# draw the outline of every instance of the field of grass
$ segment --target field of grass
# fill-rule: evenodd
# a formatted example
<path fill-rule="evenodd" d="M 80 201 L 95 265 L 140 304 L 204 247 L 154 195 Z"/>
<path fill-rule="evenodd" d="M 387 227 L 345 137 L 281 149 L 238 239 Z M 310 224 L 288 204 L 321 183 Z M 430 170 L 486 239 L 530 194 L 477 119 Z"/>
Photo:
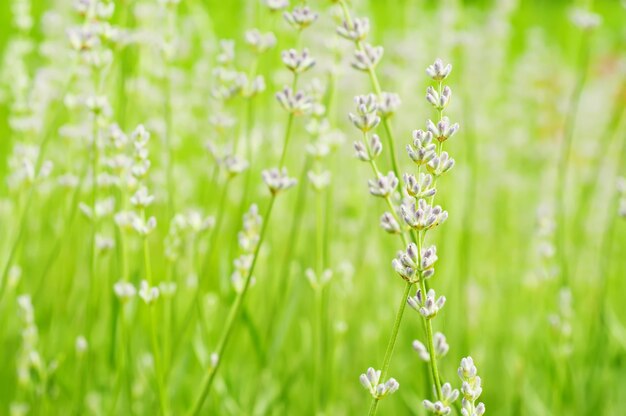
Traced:
<path fill-rule="evenodd" d="M 622 415 L 626 392 L 626 146 L 626 3 L 618 1 L 440 0 L 290 0 L 14 0 L 0 2 L 0 415 L 477 415 Z"/>

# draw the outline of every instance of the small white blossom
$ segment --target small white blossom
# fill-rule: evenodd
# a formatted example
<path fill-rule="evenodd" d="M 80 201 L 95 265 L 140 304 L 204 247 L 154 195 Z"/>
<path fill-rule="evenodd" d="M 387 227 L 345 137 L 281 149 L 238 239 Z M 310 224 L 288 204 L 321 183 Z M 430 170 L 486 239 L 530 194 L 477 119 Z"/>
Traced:
<path fill-rule="evenodd" d="M 311 25 L 318 17 L 318 13 L 314 12 L 307 6 L 297 6 L 290 12 L 285 12 L 283 15 L 284 19 L 295 29 L 301 30 Z"/>
<path fill-rule="evenodd" d="M 444 64 L 440 58 L 437 58 L 433 64 L 427 67 L 426 72 L 429 77 L 436 81 L 441 81 L 447 78 L 451 72 L 452 68 L 451 64 Z"/>
<path fill-rule="evenodd" d="M 342 22 L 341 26 L 337 27 L 336 31 L 340 36 L 344 38 L 355 42 L 363 40 L 366 38 L 370 30 L 370 23 L 368 18 L 356 18 L 352 20 L 351 25 L 345 20 Z"/>
<path fill-rule="evenodd" d="M 374 69 L 377 65 L 383 56 L 384 50 L 382 46 L 373 46 L 367 43 L 363 43 L 363 49 L 358 49 L 354 52 L 354 56 L 351 62 L 352 67 L 358 70 L 365 71 L 369 71 Z"/>
<path fill-rule="evenodd" d="M 375 196 L 379 196 L 385 198 L 391 195 L 395 190 L 398 184 L 398 180 L 395 175 L 391 170 L 385 177 L 381 173 L 376 180 L 368 180 L 369 189 L 370 193 Z"/>
<path fill-rule="evenodd" d="M 271 169 L 262 171 L 262 176 L 263 180 L 266 184 L 270 190 L 271 194 L 276 194 L 281 191 L 288 189 L 296 185 L 297 179 L 289 177 L 286 168 L 279 169 L 275 168 Z"/>
<path fill-rule="evenodd" d="M 135 296 L 137 292 L 134 286 L 128 282 L 120 281 L 114 284 L 114 291 L 116 295 L 120 300 L 120 301 L 124 302 L 129 300 Z"/>
<path fill-rule="evenodd" d="M 140 288 L 138 292 L 139 297 L 148 305 L 154 303 L 158 298 L 160 294 L 160 291 L 158 287 L 151 287 L 146 280 L 142 280 L 140 284 Z"/>
<path fill-rule="evenodd" d="M 378 400 L 396 392 L 399 388 L 399 383 L 393 378 L 388 379 L 384 384 L 380 379 L 381 375 L 381 370 L 375 370 L 371 367 L 363 374 L 361 374 L 359 379 L 363 387 L 368 390 L 373 397 Z"/>
<path fill-rule="evenodd" d="M 315 65 L 315 61 L 309 53 L 308 49 L 305 48 L 301 53 L 294 49 L 285 50 L 281 53 L 281 57 L 283 62 L 288 69 L 295 73 L 299 74 L 304 72 L 310 69 Z"/>
<path fill-rule="evenodd" d="M 407 299 L 407 303 L 414 309 L 418 311 L 424 318 L 431 319 L 435 317 L 439 311 L 444 305 L 446 300 L 445 295 L 437 298 L 434 289 L 430 289 L 425 297 L 420 288 L 418 289 L 416 295 Z"/>

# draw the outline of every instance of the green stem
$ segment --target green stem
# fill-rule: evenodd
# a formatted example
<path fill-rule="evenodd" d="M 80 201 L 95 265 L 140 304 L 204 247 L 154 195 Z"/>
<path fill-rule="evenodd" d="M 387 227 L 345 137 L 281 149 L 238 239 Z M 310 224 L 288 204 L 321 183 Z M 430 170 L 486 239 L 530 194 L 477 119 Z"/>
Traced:
<path fill-rule="evenodd" d="M 372 155 L 368 140 L 367 133 L 363 133 L 364 141 L 368 154 L 369 163 L 374 173 L 377 178 L 382 175 Z M 398 224 L 403 224 L 398 216 L 390 196 L 389 195 L 384 198 L 390 210 L 390 212 Z M 403 230 L 400 234 L 402 240 L 405 247 L 409 244 Z"/>
<path fill-rule="evenodd" d="M 388 117 L 382 117 L 382 123 L 386 132 L 390 154 L 391 162 L 393 170 L 397 178 L 401 178 L 398 166 L 396 153 L 395 142 L 396 142 Z M 382 98 L 382 91 L 379 80 L 374 68 L 369 68 L 368 73 L 373 89 L 379 100 Z M 343 12 L 344 17 L 349 27 L 353 27 L 353 21 L 345 0 L 340 0 L 339 2 Z M 363 51 L 364 49 L 362 40 L 356 40 L 355 45 L 358 50 Z"/>
<path fill-rule="evenodd" d="M 436 357 L 434 344 L 433 335 L 432 323 L 430 319 L 423 318 L 426 331 L 427 341 L 427 346 L 429 353 L 430 361 L 430 365 L 434 386 L 435 384 L 436 395 L 438 400 L 442 400 L 441 382 L 437 364 L 437 357 Z M 420 279 L 421 283 L 421 289 L 424 296 L 426 295 L 427 291 L 425 283 L 425 279 Z"/>
<path fill-rule="evenodd" d="M 569 279 L 568 270 L 568 260 L 566 254 L 566 223 L 567 218 L 566 211 L 565 190 L 570 161 L 570 156 L 575 126 L 580 100 L 585 83 L 587 75 L 589 56 L 588 34 L 583 34 L 578 53 L 578 75 L 576 83 L 569 102 L 569 107 L 566 118 L 564 127 L 558 164 L 558 172 L 556 192 L 557 216 L 558 214 L 557 229 L 557 241 L 560 263 L 561 282 L 566 286 Z"/>
<path fill-rule="evenodd" d="M 294 118 L 294 114 L 290 112 L 288 117 L 287 126 L 285 133 L 284 140 L 284 144 L 280 160 L 279 167 L 281 168 L 285 166 L 285 162 L 286 158 L 287 150 L 291 134 L 292 127 Z"/>
<path fill-rule="evenodd" d="M 26 223 L 25 219 L 27 215 L 29 206 L 33 196 L 34 190 L 34 185 L 31 185 L 31 188 L 28 194 L 27 199 L 21 210 L 19 217 L 19 226 L 18 233 L 9 252 L 9 256 L 3 269 L 2 275 L 0 277 L 0 303 L 8 285 L 7 278 L 12 264 L 15 258 L 22 238 L 26 228 Z"/>
<path fill-rule="evenodd" d="M 215 351 L 218 357 L 217 362 L 213 368 L 209 368 L 202 383 L 202 387 L 200 393 L 196 399 L 189 415 L 196 415 L 200 414 L 204 402 L 209 393 L 214 380 L 221 363 L 224 352 L 232 333 L 235 321 L 239 316 L 243 303 L 249 287 L 251 278 L 257 261 L 259 252 L 265 237 L 275 199 L 275 193 L 271 198 L 267 210 L 263 219 L 263 225 L 260 233 L 259 240 L 255 249 L 251 266 L 244 282 L 244 286 L 237 296 L 228 314 L 224 328 Z"/>
<path fill-rule="evenodd" d="M 285 252 L 280 269 L 279 279 L 277 279 L 278 291 L 276 301 L 271 303 L 269 316 L 277 316 L 279 307 L 283 304 L 288 292 L 288 286 L 287 282 L 289 277 L 294 253 L 297 247 L 301 228 L 301 224 L 307 200 L 307 187 L 299 186 L 292 216 L 293 220 L 291 224 Z M 304 183 L 311 163 L 311 158 L 307 153 L 299 178 L 299 183 Z M 273 333 L 275 325 L 278 324 L 277 319 L 271 319 L 267 329 L 267 340 L 276 339 Z"/>
<path fill-rule="evenodd" d="M 376 414 L 377 408 L 379 401 L 379 399 L 378 398 L 374 398 L 371 403 L 368 413 L 369 416 L 372 416 Z"/>
<path fill-rule="evenodd" d="M 314 355 L 314 387 L 313 391 L 314 407 L 314 414 L 317 415 L 321 402 L 322 395 L 321 390 L 322 382 L 321 378 L 322 374 L 323 362 L 322 348 L 323 342 L 323 319 L 324 313 L 322 293 L 323 295 L 323 286 L 314 287 L 315 299 L 315 331 L 314 346 L 315 350 Z M 323 201 L 322 192 L 318 189 L 316 197 L 316 267 L 318 280 L 324 274 L 324 232 L 323 209 Z"/>
<path fill-rule="evenodd" d="M 219 236 L 224 220 L 225 214 L 225 206 L 227 199 L 228 192 L 230 188 L 230 178 L 228 178 L 224 184 L 219 199 L 217 214 L 217 222 L 211 232 L 210 244 L 208 252 L 202 265 L 201 274 L 206 276 L 209 266 L 213 264 L 213 258 L 216 251 L 217 239 Z M 200 286 L 205 288 L 208 283 L 207 279 L 204 279 Z"/>
<path fill-rule="evenodd" d="M 150 330 L 151 344 L 153 352 L 155 364 L 155 376 L 157 383 L 157 392 L 159 400 L 161 414 L 165 415 L 169 414 L 168 409 L 166 389 L 164 382 L 162 362 L 159 349 L 156 325 L 156 316 L 153 303 L 152 305 L 148 305 L 150 318 Z M 149 245 L 146 237 L 143 238 L 143 246 L 145 269 L 146 279 L 151 288 L 153 285 L 153 280 L 151 266 Z"/>
<path fill-rule="evenodd" d="M 162 139 L 162 158 L 165 167 L 168 196 L 168 218 L 170 218 L 175 211 L 174 194 L 174 180 L 173 176 L 174 158 L 174 153 L 171 144 L 173 125 L 172 102 L 171 73 L 171 61 L 169 56 L 163 54 L 164 80 L 163 84 L 164 92 L 163 108 L 165 121 L 165 130 Z M 175 29 L 176 17 L 176 7 L 168 8 L 166 19 L 166 42 L 169 43 L 173 41 Z"/>
<path fill-rule="evenodd" d="M 32 184 L 24 204 L 18 217 L 19 221 L 18 233 L 11 247 L 8 258 L 0 276 L 0 301 L 1 301 L 7 285 L 6 279 L 11 266 L 17 254 L 18 249 L 26 229 L 26 220 L 34 195 L 35 184 Z M 52 126 L 56 126 L 62 115 L 63 106 L 58 105 L 53 119 L 41 140 L 35 166 L 35 173 L 38 174 L 44 161 L 47 146 L 56 131 Z M 61 96 L 65 97 L 66 93 L 70 88 L 74 80 L 74 75 L 72 74 L 69 79 L 62 92 Z"/>
<path fill-rule="evenodd" d="M 266 212 L 258 243 L 254 253 L 250 270 L 246 278 L 241 292 L 237 295 L 236 299 L 229 312 L 224 330 L 220 338 L 216 352 L 218 357 L 218 360 L 214 368 L 209 369 L 202 384 L 201 392 L 195 401 L 192 409 L 189 415 L 197 415 L 201 410 L 204 402 L 209 393 L 217 372 L 220 366 L 225 348 L 231 335 L 235 320 L 239 315 L 242 308 L 242 304 L 250 284 L 251 277 L 258 258 L 258 254 L 264 238 L 276 197 L 276 194 L 272 194 L 269 205 Z M 285 166 L 285 162 L 293 124 L 294 114 L 290 112 L 288 119 L 284 137 L 282 152 L 279 165 L 281 169 Z M 295 94 L 298 78 L 298 74 L 294 73 L 292 85 L 292 90 Z M 301 37 L 298 31 L 297 42 L 299 44 Z"/>
<path fill-rule="evenodd" d="M 389 367 L 395 346 L 397 337 L 409 294 L 414 283 L 406 282 L 404 290 L 398 308 L 392 329 L 391 335 L 387 346 L 380 375 L 379 382 L 383 382 L 386 378 Z M 370 408 L 369 415 L 371 416 L 376 413 L 379 398 L 373 398 Z"/>
<path fill-rule="evenodd" d="M 313 406 L 314 410 L 313 415 L 317 415 L 321 404 L 321 381 L 322 355 L 322 324 L 323 314 L 322 293 L 323 287 L 315 287 L 314 290 L 315 314 L 315 324 L 314 347 L 313 384 Z"/>
<path fill-rule="evenodd" d="M 279 165 L 278 167 L 282 169 L 285 165 L 286 156 L 291 135 L 292 127 L 294 119 L 294 113 L 290 111 L 288 118 L 283 144 L 283 147 Z M 292 84 L 292 93 L 296 94 L 296 90 L 298 79 L 298 74 L 294 73 Z M 298 40 L 301 38 L 298 36 Z"/>

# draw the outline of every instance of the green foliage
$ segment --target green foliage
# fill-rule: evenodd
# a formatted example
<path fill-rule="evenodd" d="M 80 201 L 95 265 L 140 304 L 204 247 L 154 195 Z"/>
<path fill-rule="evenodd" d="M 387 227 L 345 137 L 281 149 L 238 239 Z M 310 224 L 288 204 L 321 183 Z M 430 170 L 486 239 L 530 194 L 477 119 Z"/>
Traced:
<path fill-rule="evenodd" d="M 434 399 L 430 367 L 412 347 L 412 341 L 432 342 L 432 327 L 427 335 L 419 313 L 410 310 L 394 325 L 398 303 L 406 285 L 390 263 L 407 246 L 380 228 L 380 216 L 398 201 L 367 195 L 371 168 L 354 157 L 353 142 L 364 138 L 349 122 L 354 96 L 373 91 L 369 75 L 349 67 L 355 45 L 335 35 L 339 10 L 329 2 L 309 2 L 320 18 L 306 30 L 296 31 L 261 1 L 182 0 L 176 8 L 150 0 L 119 0 L 109 22 L 139 37 L 101 47 L 111 51 L 112 65 L 98 70 L 70 47 L 67 30 L 85 24 L 66 0 L 31 1 L 32 29 L 20 30 L 14 23 L 13 5 L 30 1 L 0 1 L 0 377 L 0 414 L 158 414 L 186 414 L 197 402 L 199 415 L 364 414 L 372 399 L 359 383 L 359 373 L 382 365 L 391 331 L 397 329 L 397 341 L 385 377 L 397 379 L 401 388 L 378 405 L 379 414 L 427 414 L 421 401 Z M 398 172 L 418 173 L 405 148 L 434 111 L 423 95 L 432 82 L 423 70 L 440 56 L 455 67 L 446 83 L 455 91 L 446 113 L 461 128 L 445 145 L 456 161 L 454 174 L 440 178 L 436 201 L 450 216 L 427 241 L 437 246 L 437 272 L 428 282 L 447 298 L 433 325 L 446 336 L 449 350 L 437 369 L 442 381 L 461 389 L 457 369 L 462 358 L 471 355 L 480 372 L 487 415 L 621 414 L 626 386 L 626 310 L 622 306 L 626 289 L 626 223 L 618 212 L 626 193 L 615 189 L 618 177 L 626 175 L 625 9 L 616 1 L 597 2 L 592 9 L 603 18 L 600 27 L 587 32 L 571 24 L 569 2 L 372 1 L 349 4 L 354 17 L 369 17 L 372 29 L 368 41 L 386 51 L 376 70 L 383 91 L 398 92 L 403 104 L 378 127 L 383 150 L 376 163 L 383 174 L 395 169 L 389 155 L 388 132 L 394 132 Z M 286 84 L 308 92 L 325 109 L 318 114 L 286 113 L 274 96 Z M 281 64 L 280 50 L 307 48 L 317 64 L 296 77 Z M 258 56 L 245 43 L 244 32 L 250 28 L 275 32 L 277 46 Z M 265 79 L 265 91 L 214 73 L 218 67 Z M 268 191 L 261 173 L 283 163 L 292 180 L 274 174 L 276 196 Z M 146 173 L 119 173 L 108 162 L 122 153 Z M 219 62 L 227 49 L 219 40 L 234 39 L 235 57 Z M 94 192 L 90 171 L 110 174 Z M 211 380 L 204 404 L 197 401 L 206 378 Z M 126 232 L 114 214 L 131 213 Z M 29 42 L 33 50 L 15 54 L 18 42 Z M 101 216 L 94 215 L 95 202 L 103 202 Z M 109 100 L 101 109 L 97 96 Z"/>

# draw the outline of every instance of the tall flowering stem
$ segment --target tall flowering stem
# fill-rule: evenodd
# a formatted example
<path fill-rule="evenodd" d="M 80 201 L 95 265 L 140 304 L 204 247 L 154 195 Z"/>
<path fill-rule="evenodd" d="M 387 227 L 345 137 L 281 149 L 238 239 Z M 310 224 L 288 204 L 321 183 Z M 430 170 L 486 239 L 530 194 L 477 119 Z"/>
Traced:
<path fill-rule="evenodd" d="M 398 235 L 406 247 L 408 240 L 405 234 L 410 230 L 400 226 L 399 210 L 392 198 L 397 191 L 399 181 L 393 171 L 384 176 L 378 168 L 376 160 L 384 148 L 377 134 L 369 134 L 382 122 L 379 113 L 381 105 L 373 94 L 368 95 L 355 97 L 356 113 L 349 113 L 349 118 L 355 127 L 362 132 L 363 140 L 354 142 L 355 156 L 362 161 L 368 162 L 376 178 L 368 182 L 370 194 L 384 199 L 390 211 L 383 214 L 380 221 L 381 227 L 389 233 Z M 406 300 L 416 280 L 406 279 L 406 283 L 395 318 L 383 361 L 382 370 L 369 369 L 367 373 L 361 376 L 361 382 L 365 388 L 369 390 L 373 398 L 370 407 L 369 414 L 373 416 L 376 412 L 379 400 L 399 389 L 399 385 L 393 377 L 385 381 L 395 346 L 400 326 L 406 306 Z"/>
<path fill-rule="evenodd" d="M 200 393 L 194 402 L 194 404 L 189 414 L 192 415 L 197 415 L 201 413 L 203 404 L 210 390 L 220 366 L 225 349 L 231 336 L 235 321 L 240 315 L 244 300 L 250 286 L 254 269 L 257 261 L 262 242 L 264 239 L 269 221 L 267 221 L 271 213 L 275 199 L 272 195 L 265 215 L 263 223 L 253 255 L 251 264 L 241 287 L 233 304 L 230 309 L 224 326 L 224 330 L 221 335 L 215 351 L 211 357 L 211 366 L 205 376 Z"/>
<path fill-rule="evenodd" d="M 18 231 L 12 243 L 9 251 L 9 255 L 0 273 L 0 301 L 1 301 L 7 285 L 6 281 L 10 270 L 19 248 L 26 229 L 26 225 L 31 204 L 35 194 L 35 184 L 32 184 L 17 220 L 18 227 Z M 54 128 L 58 123 L 63 113 L 63 106 L 58 105 L 48 129 L 43 133 L 39 147 L 34 171 L 41 176 L 44 163 L 46 150 L 50 141 L 54 136 Z M 66 92 L 70 90 L 75 77 L 72 72 L 60 96 L 64 96 Z"/>
<path fill-rule="evenodd" d="M 355 142 L 356 155 L 359 159 L 369 162 L 378 179 L 369 181 L 370 194 L 385 198 L 391 210 L 382 216 L 381 225 L 387 232 L 401 235 L 405 248 L 392 262 L 393 268 L 406 282 L 383 362 L 382 370 L 375 374 L 374 381 L 367 375 L 362 375 L 362 384 L 369 389 L 372 396 L 369 414 L 375 415 L 380 400 L 399 387 L 394 379 L 381 383 L 386 378 L 403 314 L 407 303 L 421 315 L 426 334 L 426 346 L 418 341 L 413 344 L 424 360 L 429 362 L 437 402 L 424 401 L 424 406 L 437 414 L 449 414 L 450 405 L 458 396 L 458 390 L 453 390 L 448 382 L 442 385 L 436 359 L 447 352 L 447 345 L 443 334 L 433 332 L 432 320 L 443 307 L 446 300 L 443 296 L 437 297 L 434 290 L 427 287 L 426 280 L 434 276 L 434 265 L 438 259 L 435 246 L 424 247 L 426 233 L 446 221 L 448 213 L 439 206 L 433 206 L 438 177 L 450 170 L 454 165 L 454 161 L 443 149 L 443 143 L 458 131 L 458 124 L 453 124 L 442 113 L 451 100 L 451 89 L 442 83 L 451 72 L 451 65 L 446 65 L 438 58 L 425 72 L 437 83 L 437 89 L 428 87 L 426 98 L 438 112 L 438 122 L 428 121 L 426 131 L 418 130 L 413 132 L 413 145 L 407 145 L 408 156 L 417 166 L 417 175 L 407 173 L 403 175 L 405 185 L 400 194 L 407 197 L 397 209 L 389 196 L 395 194 L 399 179 L 391 172 L 385 176 L 380 173 L 374 160 L 382 152 L 382 146 L 376 134 L 368 140 L 368 132 L 380 123 L 380 115 L 389 111 L 390 103 L 382 102 L 376 104 L 373 97 L 360 96 L 355 99 L 357 106 L 357 114 L 350 114 L 350 120 L 364 133 L 364 142 Z M 415 283 L 419 288 L 412 298 L 409 293 Z M 413 241 L 408 244 L 404 232 L 409 233 Z M 388 389 L 390 381 L 395 389 Z"/>
<path fill-rule="evenodd" d="M 571 156 L 571 150 L 579 106 L 583 90 L 586 83 L 587 75 L 589 68 L 590 44 L 590 38 L 591 31 L 595 26 L 595 24 L 577 22 L 575 18 L 574 23 L 580 26 L 583 31 L 582 38 L 579 47 L 577 59 L 577 66 L 578 72 L 573 90 L 569 99 L 568 108 L 563 128 L 563 133 L 560 146 L 560 151 L 558 161 L 558 166 L 556 190 L 556 198 L 557 210 L 559 217 L 557 223 L 557 240 L 560 263 L 561 282 L 566 285 L 570 278 L 567 257 L 567 237 L 566 233 L 567 229 L 566 188 Z"/>
<path fill-rule="evenodd" d="M 162 159 L 166 175 L 166 181 L 168 193 L 168 212 L 171 216 L 175 209 L 174 204 L 174 180 L 173 176 L 174 160 L 174 152 L 172 147 L 173 125 L 172 100 L 172 63 L 175 56 L 176 46 L 176 41 L 175 37 L 178 0 L 168 0 L 164 2 L 165 12 L 165 34 L 161 48 L 161 53 L 163 61 L 163 84 L 162 82 L 164 127 L 161 145 L 162 145 Z"/>
<path fill-rule="evenodd" d="M 276 196 L 283 191 L 293 187 L 297 181 L 289 177 L 285 165 L 287 152 L 292 132 L 294 117 L 307 113 L 311 108 L 311 102 L 305 93 L 296 91 L 298 76 L 313 66 L 315 62 L 304 49 L 301 54 L 294 50 L 285 51 L 282 55 L 283 64 L 293 73 L 293 79 L 291 87 L 286 87 L 275 96 L 283 108 L 289 113 L 283 141 L 279 167 L 263 171 L 262 176 L 271 193 L 270 201 L 266 210 L 260 233 L 256 234 L 253 227 L 247 227 L 251 223 L 244 218 L 244 230 L 240 236 L 240 244 L 245 254 L 235 261 L 235 271 L 232 278 L 234 287 L 237 292 L 237 296 L 229 312 L 226 323 L 215 352 L 212 354 L 211 365 L 206 374 L 200 391 L 189 414 L 194 415 L 200 414 L 203 405 L 214 381 L 236 320 L 241 313 L 244 299 L 253 281 L 253 273 L 261 246 L 265 238 L 267 228 L 275 202 Z M 305 6 L 294 8 L 292 12 L 284 13 L 285 20 L 297 30 L 298 44 L 300 37 L 301 31 L 314 22 L 318 15 Z M 255 205 L 248 214 L 252 218 L 257 217 Z"/>
<path fill-rule="evenodd" d="M 381 373 L 381 380 L 384 380 L 388 371 L 395 346 L 400 326 L 406 306 L 406 300 L 413 286 L 413 283 L 407 281 L 398 307 L 391 333 L 387 346 L 383 362 Z M 378 403 L 382 397 L 374 396 L 371 402 L 368 414 L 371 416 L 376 414 Z"/>
<path fill-rule="evenodd" d="M 458 396 L 458 391 L 452 389 L 449 383 L 442 384 L 437 360 L 447 352 L 447 345 L 443 333 L 434 334 L 432 321 L 443 307 L 446 300 L 444 296 L 436 297 L 435 290 L 427 287 L 426 280 L 434 275 L 434 264 L 437 260 L 435 245 L 424 249 L 424 244 L 427 232 L 447 220 L 447 212 L 442 210 L 440 206 L 434 206 L 438 178 L 453 167 L 454 162 L 443 149 L 444 143 L 458 131 L 458 124 L 452 124 L 443 114 L 451 99 L 452 93 L 448 86 L 444 87 L 443 82 L 450 74 L 452 67 L 438 59 L 425 70 L 429 77 L 435 81 L 437 88 L 428 87 L 426 99 L 437 111 L 437 122 L 427 121 L 427 131 L 418 130 L 414 132 L 414 148 L 408 145 L 407 149 L 410 157 L 418 166 L 418 179 L 414 180 L 409 176 L 405 176 L 409 192 L 417 201 L 417 210 L 415 203 L 408 211 L 408 215 L 403 215 L 405 220 L 418 234 L 417 258 L 419 266 L 417 274 L 420 287 L 414 297 L 409 297 L 407 301 L 421 316 L 426 335 L 426 346 L 416 340 L 413 346 L 423 359 L 429 363 L 436 401 L 424 400 L 423 404 L 426 409 L 436 414 L 446 414 L 450 412 L 451 406 Z M 428 173 L 420 172 L 424 166 Z M 424 196 L 429 196 L 429 201 L 425 202 Z"/>
<path fill-rule="evenodd" d="M 345 0 L 338 0 L 342 9 L 344 21 L 344 26 L 339 28 L 338 33 L 344 37 L 353 41 L 357 50 L 355 54 L 357 60 L 352 64 L 356 68 L 365 71 L 369 77 L 373 88 L 378 100 L 383 101 L 385 94 L 382 90 L 380 84 L 375 68 L 378 61 L 382 56 L 382 47 L 374 48 L 364 42 L 369 30 L 369 21 L 366 19 L 354 22 Z M 384 116 L 381 120 L 387 136 L 390 156 L 392 167 L 396 177 L 400 177 L 396 153 L 394 136 L 388 116 Z M 363 56 L 365 62 L 360 61 Z"/>

